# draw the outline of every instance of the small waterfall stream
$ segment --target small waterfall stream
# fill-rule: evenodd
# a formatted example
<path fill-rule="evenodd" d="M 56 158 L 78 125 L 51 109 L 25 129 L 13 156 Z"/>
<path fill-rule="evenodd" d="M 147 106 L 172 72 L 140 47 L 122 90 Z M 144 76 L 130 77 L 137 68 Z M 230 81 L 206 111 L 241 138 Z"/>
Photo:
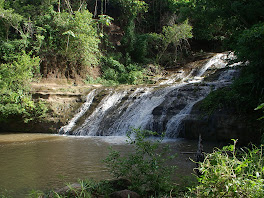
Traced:
<path fill-rule="evenodd" d="M 87 96 L 86 101 L 78 111 L 78 113 L 70 120 L 68 124 L 60 129 L 59 134 L 66 134 L 88 136 L 123 136 L 131 127 L 152 130 L 160 133 L 165 132 L 167 137 L 177 138 L 180 131 L 182 129 L 181 124 L 184 118 L 189 115 L 194 105 L 203 99 L 213 90 L 229 85 L 238 71 L 233 68 L 229 68 L 226 59 L 230 57 L 225 52 L 214 56 L 201 66 L 192 68 L 186 72 L 180 69 L 178 74 L 162 82 L 158 85 L 132 86 L 102 89 L 93 89 Z M 208 81 L 203 78 L 220 69 L 222 70 L 218 77 Z"/>
<path fill-rule="evenodd" d="M 59 133 L 63 133 L 67 134 L 68 132 L 72 130 L 72 129 L 76 124 L 76 123 L 86 112 L 89 108 L 93 101 L 96 91 L 95 89 L 93 90 L 88 94 L 86 98 L 86 102 L 82 105 L 77 114 L 69 121 L 68 125 L 67 125 L 63 127 L 59 130 Z"/>

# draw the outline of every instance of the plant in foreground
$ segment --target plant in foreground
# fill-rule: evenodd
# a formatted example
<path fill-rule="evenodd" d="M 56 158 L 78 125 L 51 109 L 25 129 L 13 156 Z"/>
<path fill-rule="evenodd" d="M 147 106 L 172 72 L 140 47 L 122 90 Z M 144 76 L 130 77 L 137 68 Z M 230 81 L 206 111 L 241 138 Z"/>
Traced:
<path fill-rule="evenodd" d="M 264 182 L 263 153 L 263 145 L 259 148 L 252 146 L 252 149 L 247 148 L 241 149 L 235 149 L 236 141 L 234 141 L 234 145 L 223 147 L 223 149 L 218 149 L 211 153 L 206 155 L 204 162 L 200 164 L 199 170 L 202 174 L 198 179 L 200 184 L 192 189 L 188 197 L 264 197 L 264 190 L 263 186 Z"/>
<path fill-rule="evenodd" d="M 117 151 L 111 150 L 108 156 L 105 160 L 105 162 L 111 173 L 114 177 L 119 178 L 125 178 L 131 181 L 131 189 L 143 195 L 151 194 L 152 195 L 160 195 L 164 193 L 168 193 L 173 188 L 171 180 L 171 176 L 173 171 L 175 167 L 170 167 L 165 164 L 168 160 L 173 158 L 175 156 L 169 156 L 168 153 L 169 149 L 166 145 L 164 148 L 161 144 L 162 138 L 155 141 L 147 140 L 146 137 L 158 135 L 156 132 L 148 131 L 149 130 L 132 129 L 127 135 L 128 138 L 127 143 L 133 146 L 133 152 L 125 156 L 121 156 L 121 154 Z"/>
<path fill-rule="evenodd" d="M 114 190 L 110 181 L 106 181 L 106 180 L 98 182 L 93 180 L 94 179 L 88 179 L 86 180 L 79 180 L 78 183 L 70 184 L 68 184 L 63 188 L 56 190 L 50 191 L 49 193 L 45 193 L 41 191 L 37 190 L 32 190 L 28 197 L 33 198 L 47 197 L 62 198 L 85 198 L 98 197 L 102 196 L 109 197 L 109 196 Z M 0 198 L 2 198 L 1 196 L 0 194 Z"/>

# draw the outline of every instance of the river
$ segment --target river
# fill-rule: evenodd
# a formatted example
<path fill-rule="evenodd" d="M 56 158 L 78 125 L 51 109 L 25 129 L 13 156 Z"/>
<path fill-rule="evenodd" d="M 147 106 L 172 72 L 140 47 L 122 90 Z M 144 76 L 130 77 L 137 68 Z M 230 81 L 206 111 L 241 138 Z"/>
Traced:
<path fill-rule="evenodd" d="M 13 197 L 25 197 L 32 190 L 38 190 L 47 191 L 65 186 L 66 183 L 73 183 L 81 179 L 93 178 L 95 180 L 111 179 L 111 177 L 102 161 L 107 155 L 109 151 L 108 148 L 111 146 L 122 153 L 131 152 L 131 147 L 126 144 L 126 138 L 122 137 L 82 137 L 66 136 L 43 134 L 1 134 L 0 139 L 0 196 L 6 192 Z M 184 154 L 181 152 L 196 152 L 197 141 L 193 141 L 181 139 L 168 139 L 163 142 L 171 145 L 173 153 L 178 153 L 178 157 L 172 163 L 178 167 L 176 172 L 174 178 L 181 178 L 185 175 L 190 175 L 193 171 L 194 165 L 189 159 L 189 157 L 195 158 L 193 154 Z M 209 151 L 213 147 L 213 143 L 204 147 Z"/>

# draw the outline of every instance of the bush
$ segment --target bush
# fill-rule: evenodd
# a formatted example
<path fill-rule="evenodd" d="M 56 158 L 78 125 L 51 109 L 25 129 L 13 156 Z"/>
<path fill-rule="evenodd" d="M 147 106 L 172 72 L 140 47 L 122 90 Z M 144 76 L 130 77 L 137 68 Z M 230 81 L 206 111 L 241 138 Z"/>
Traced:
<path fill-rule="evenodd" d="M 23 53 L 16 58 L 12 63 L 2 64 L 1 63 L 0 72 L 0 121 L 8 121 L 11 119 L 20 119 L 26 122 L 43 116 L 47 110 L 47 107 L 41 102 L 34 102 L 29 92 L 29 85 L 34 75 L 38 75 L 39 71 L 39 57 L 30 57 L 30 55 Z"/>
<path fill-rule="evenodd" d="M 202 175 L 198 179 L 200 184 L 196 187 L 192 189 L 190 194 L 187 196 L 200 197 L 264 197 L 263 181 L 264 183 L 264 171 L 263 167 L 264 163 L 263 158 L 263 147 L 258 148 L 254 146 L 252 149 L 235 149 L 236 141 L 234 141 L 234 144 L 230 146 L 227 146 L 222 149 L 215 150 L 214 152 L 206 155 L 204 162 L 199 164 L 200 166 L 198 169 Z"/>
<path fill-rule="evenodd" d="M 164 164 L 169 160 L 175 156 L 168 156 L 167 154 L 169 147 L 161 147 L 162 138 L 154 142 L 145 138 L 149 136 L 158 135 L 154 132 L 145 130 L 141 131 L 140 129 L 134 129 L 127 134 L 128 140 L 128 144 L 132 145 L 134 149 L 134 152 L 125 156 L 121 156 L 119 152 L 111 149 L 111 151 L 105 161 L 106 164 L 113 176 L 117 178 L 125 178 L 131 181 L 131 185 L 130 188 L 143 195 L 145 195 L 149 193 L 153 195 L 160 195 L 163 193 L 167 193 L 173 188 L 171 180 L 172 173 L 175 167 L 169 167 Z"/>
<path fill-rule="evenodd" d="M 32 80 L 33 76 L 37 76 L 39 73 L 39 65 L 40 59 L 37 57 L 30 57 L 30 55 L 24 52 L 20 55 L 16 55 L 18 56 L 11 62 L 6 64 L 1 64 L 0 71 L 0 77 L 1 81 L 0 84 L 0 88 L 2 92 L 10 89 L 15 91 L 20 90 L 28 90 L 29 88 L 29 82 Z"/>
<path fill-rule="evenodd" d="M 110 84 L 141 84 L 145 82 L 146 82 L 146 75 L 144 74 L 144 70 L 137 64 L 133 64 L 131 63 L 126 66 L 117 60 L 114 59 L 116 58 L 109 56 L 111 57 L 102 57 L 101 61 L 102 65 L 102 71 L 103 75 L 102 76 L 105 80 L 110 82 Z"/>

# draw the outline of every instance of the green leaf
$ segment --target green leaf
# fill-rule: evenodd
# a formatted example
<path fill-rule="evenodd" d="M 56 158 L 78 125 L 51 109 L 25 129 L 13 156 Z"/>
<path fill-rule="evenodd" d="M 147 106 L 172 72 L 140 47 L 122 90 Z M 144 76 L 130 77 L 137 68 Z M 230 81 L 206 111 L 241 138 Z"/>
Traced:
<path fill-rule="evenodd" d="M 264 108 L 264 103 L 261 104 L 256 108 L 253 110 L 259 110 L 263 108 Z"/>
<path fill-rule="evenodd" d="M 76 37 L 73 31 L 69 30 L 65 32 L 64 31 L 63 35 L 69 35 L 73 37 Z"/>

